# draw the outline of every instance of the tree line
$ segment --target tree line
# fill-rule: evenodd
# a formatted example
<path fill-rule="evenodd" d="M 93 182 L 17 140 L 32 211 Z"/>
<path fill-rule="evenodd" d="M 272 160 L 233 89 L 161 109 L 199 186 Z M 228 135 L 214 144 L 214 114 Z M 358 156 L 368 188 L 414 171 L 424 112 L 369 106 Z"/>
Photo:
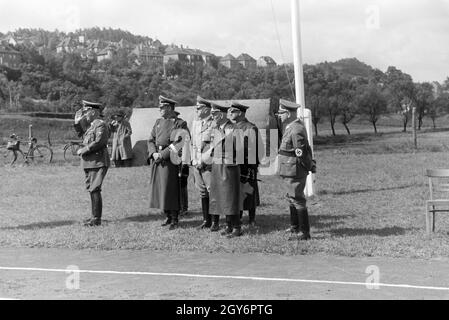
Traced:
<path fill-rule="evenodd" d="M 246 69 L 242 67 L 229 69 L 219 64 L 217 58 L 209 65 L 193 66 L 170 60 L 165 66 L 155 65 L 136 65 L 135 58 L 125 50 L 119 50 L 113 59 L 99 62 L 83 59 L 77 54 L 58 55 L 52 52 L 38 53 L 37 49 L 18 45 L 15 50 L 20 52 L 22 60 L 19 71 L 0 66 L 0 110 L 11 112 L 39 111 L 72 113 L 78 109 L 83 99 L 103 102 L 111 111 L 118 108 L 130 110 L 134 108 L 155 107 L 160 94 L 172 97 L 182 105 L 194 105 L 197 94 L 210 99 L 271 99 L 276 102 L 279 98 L 294 100 L 294 67 L 288 64 L 269 68 Z M 350 123 L 358 115 L 365 117 L 377 132 L 377 123 L 381 115 L 388 113 L 397 113 L 402 116 L 404 132 L 411 117 L 411 111 L 415 106 L 419 129 L 422 125 L 423 118 L 427 116 L 434 122 L 437 117 L 449 111 L 449 77 L 442 83 L 415 83 L 411 76 L 392 66 L 384 72 L 370 67 L 355 59 L 345 59 L 337 62 L 304 66 L 304 73 L 306 104 L 311 111 L 315 134 L 324 120 L 328 120 L 335 136 L 335 123 L 340 122 L 350 135 Z"/>

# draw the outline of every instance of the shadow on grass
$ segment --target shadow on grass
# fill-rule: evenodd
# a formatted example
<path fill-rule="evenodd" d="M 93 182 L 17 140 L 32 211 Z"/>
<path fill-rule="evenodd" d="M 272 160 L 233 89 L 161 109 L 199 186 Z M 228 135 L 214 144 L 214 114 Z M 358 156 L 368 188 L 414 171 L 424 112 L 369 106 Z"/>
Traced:
<path fill-rule="evenodd" d="M 354 190 L 338 191 L 322 190 L 318 191 L 318 195 L 325 195 L 329 194 L 332 195 L 343 195 L 361 193 L 378 192 L 385 191 L 398 190 L 411 188 L 413 187 L 424 186 L 424 184 L 420 185 L 421 184 L 410 184 L 412 185 L 408 185 L 393 187 L 382 188 L 374 189 L 364 189 Z"/>
<path fill-rule="evenodd" d="M 162 211 L 160 212 L 156 211 L 152 212 L 135 216 L 128 217 L 121 219 L 115 221 L 120 222 L 142 222 L 159 221 L 163 222 L 166 218 L 166 216 Z M 199 216 L 201 215 L 201 212 L 193 211 L 188 211 L 187 215 L 179 216 L 179 221 L 183 223 L 183 225 L 188 224 L 186 225 L 193 224 L 197 224 L 197 220 L 199 221 L 200 220 Z M 194 220 L 190 220 L 191 218 L 195 218 Z M 189 221 L 184 221 L 187 220 Z"/>
<path fill-rule="evenodd" d="M 287 214 L 283 215 L 256 215 L 256 227 L 247 229 L 247 234 L 268 234 L 274 232 L 283 231 L 290 227 L 290 216 Z M 309 215 L 310 225 L 315 229 L 321 229 L 325 228 L 334 227 L 342 223 L 347 219 L 352 217 L 355 215 Z M 248 225 L 248 217 L 245 213 L 242 219 L 242 226 L 244 227 Z M 224 218 L 221 219 L 221 225 L 225 224 Z"/>
<path fill-rule="evenodd" d="M 357 228 L 342 228 L 330 230 L 331 235 L 339 237 L 352 236 L 363 236 L 367 235 L 367 236 L 371 235 L 383 237 L 405 235 L 407 231 L 412 230 L 410 229 L 395 226 L 391 227 L 387 227 L 379 229 Z"/>
<path fill-rule="evenodd" d="M 53 228 L 78 224 L 81 222 L 79 221 L 67 220 L 69 221 L 60 221 L 46 222 L 42 222 L 34 223 L 26 225 L 21 225 L 13 227 L 8 227 L 0 228 L 0 230 L 27 230 Z"/>

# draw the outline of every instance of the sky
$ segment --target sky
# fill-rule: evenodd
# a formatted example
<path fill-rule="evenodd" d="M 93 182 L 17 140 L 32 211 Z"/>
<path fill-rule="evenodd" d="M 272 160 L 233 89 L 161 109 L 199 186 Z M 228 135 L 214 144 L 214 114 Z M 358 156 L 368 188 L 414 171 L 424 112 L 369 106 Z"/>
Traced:
<path fill-rule="evenodd" d="M 273 57 L 277 63 L 293 62 L 291 18 L 291 0 L 99 0 L 0 0 L 0 32 L 14 31 L 19 28 L 40 28 L 48 30 L 73 31 L 80 28 L 99 27 L 121 28 L 137 35 L 148 36 L 165 44 L 176 44 L 204 50 L 220 56 L 230 53 L 235 56 L 245 52 L 256 58 L 267 55 Z M 354 57 L 384 72 L 390 66 L 394 66 L 411 75 L 415 81 L 444 81 L 449 75 L 449 0 L 300 0 L 303 63 L 311 64 Z"/>

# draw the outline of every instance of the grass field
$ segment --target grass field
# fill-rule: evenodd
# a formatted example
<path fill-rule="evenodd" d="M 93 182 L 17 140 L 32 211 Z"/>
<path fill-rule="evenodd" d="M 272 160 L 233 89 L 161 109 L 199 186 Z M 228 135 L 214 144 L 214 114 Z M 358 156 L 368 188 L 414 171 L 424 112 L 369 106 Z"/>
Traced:
<path fill-rule="evenodd" d="M 57 152 L 55 165 L 0 167 L 0 247 L 53 247 L 78 249 L 91 248 L 102 250 L 127 249 L 149 249 L 167 251 L 256 252 L 298 255 L 318 253 L 334 255 L 436 258 L 449 256 L 449 216 L 437 215 L 437 231 L 428 239 L 425 234 L 424 202 L 428 195 L 427 181 L 423 173 L 426 168 L 448 168 L 447 131 L 431 131 L 426 129 L 418 134 L 419 150 L 413 153 L 410 133 L 404 134 L 394 130 L 375 136 L 362 131 L 349 137 L 337 137 L 332 143 L 317 140 L 315 147 L 318 169 L 316 177 L 316 196 L 309 200 L 313 240 L 307 242 L 287 241 L 289 236 L 283 231 L 289 224 L 287 205 L 284 201 L 285 187 L 278 177 L 260 177 L 264 182 L 260 184 L 262 205 L 257 212 L 258 227 L 252 231 L 244 227 L 245 234 L 241 238 L 229 240 L 215 233 L 195 229 L 201 222 L 199 198 L 191 180 L 189 184 L 190 215 L 181 220 L 181 228 L 170 232 L 160 226 L 163 218 L 159 212 L 149 209 L 148 191 L 149 167 L 116 169 L 112 167 L 106 177 L 103 191 L 105 224 L 98 228 L 84 228 L 79 222 L 89 215 L 90 201 L 84 189 L 83 173 L 79 167 L 65 164 L 61 159 L 61 151 Z M 54 148 L 62 151 L 62 144 Z M 244 223 L 248 220 L 245 213 Z"/>

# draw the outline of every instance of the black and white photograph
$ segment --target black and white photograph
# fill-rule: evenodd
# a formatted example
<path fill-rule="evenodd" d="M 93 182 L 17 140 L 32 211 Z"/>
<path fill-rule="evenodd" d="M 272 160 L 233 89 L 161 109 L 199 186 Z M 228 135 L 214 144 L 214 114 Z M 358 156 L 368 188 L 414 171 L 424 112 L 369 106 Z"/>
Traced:
<path fill-rule="evenodd" d="M 293 311 L 301 300 L 449 300 L 449 15 L 449 0 L 245 0 L 88 0 L 0 0 L 0 300 L 131 300 L 167 302 L 161 310 L 165 316 L 209 318 L 269 317 L 279 315 L 285 300 Z"/>

